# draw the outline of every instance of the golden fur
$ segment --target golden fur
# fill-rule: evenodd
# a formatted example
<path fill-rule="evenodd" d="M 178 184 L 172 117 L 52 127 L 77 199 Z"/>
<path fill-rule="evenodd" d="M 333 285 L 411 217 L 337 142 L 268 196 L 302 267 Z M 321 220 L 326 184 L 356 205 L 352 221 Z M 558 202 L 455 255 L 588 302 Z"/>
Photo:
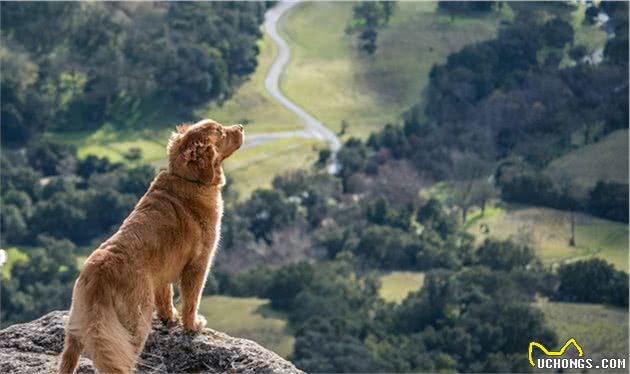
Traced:
<path fill-rule="evenodd" d="M 223 204 L 220 189 L 225 182 L 220 164 L 243 144 L 243 128 L 239 125 L 225 127 L 211 120 L 204 120 L 192 125 L 179 125 L 171 137 L 167 149 L 169 161 L 168 170 L 159 173 L 148 190 L 115 234 L 96 249 L 86 261 L 74 288 L 72 305 L 66 328 L 65 345 L 59 368 L 60 373 L 71 373 L 75 371 L 80 353 L 84 351 L 89 355 L 98 371 L 104 373 L 128 373 L 133 369 L 150 331 L 153 311 L 157 312 L 157 317 L 171 325 L 178 322 L 178 314 L 172 303 L 172 282 L 178 282 L 182 302 L 181 322 L 186 330 L 197 331 L 205 326 L 205 319 L 197 314 L 200 297 L 219 238 Z"/>

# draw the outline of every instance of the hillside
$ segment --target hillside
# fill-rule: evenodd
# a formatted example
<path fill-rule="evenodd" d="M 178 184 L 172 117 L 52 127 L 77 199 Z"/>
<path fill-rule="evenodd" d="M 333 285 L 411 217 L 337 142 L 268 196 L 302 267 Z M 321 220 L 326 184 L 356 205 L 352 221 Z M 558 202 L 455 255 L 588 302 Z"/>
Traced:
<path fill-rule="evenodd" d="M 208 321 L 208 326 L 237 337 L 249 339 L 255 341 L 264 347 L 273 351 L 282 357 L 287 358 L 293 350 L 294 338 L 288 333 L 286 317 L 281 313 L 271 310 L 268 305 L 268 300 L 253 298 L 245 298 L 222 296 L 204 296 L 200 305 L 200 313 L 205 316 Z"/>
<path fill-rule="evenodd" d="M 627 357 L 628 347 L 628 311 L 623 309 L 594 304 L 584 304 L 540 301 L 533 304 L 544 313 L 545 317 L 558 336 L 558 342 L 562 344 L 573 337 L 581 346 L 588 357 L 595 359 L 606 357 Z"/>
<path fill-rule="evenodd" d="M 448 55 L 466 45 L 493 37 L 502 15 L 493 15 L 452 20 L 448 17 L 436 14 L 436 2 L 399 2 L 389 25 L 379 33 L 377 50 L 373 58 L 361 56 L 355 50 L 351 37 L 344 32 L 352 15 L 352 3 L 307 2 L 298 6 L 283 19 L 282 30 L 292 48 L 292 57 L 282 83 L 284 93 L 336 132 L 340 130 L 341 120 L 349 121 L 348 134 L 363 137 L 387 123 L 397 122 L 401 113 L 417 101 L 418 95 L 428 83 L 428 72 L 433 65 L 444 61 Z"/>
<path fill-rule="evenodd" d="M 504 208 L 489 209 L 485 216 L 481 216 L 479 211 L 471 215 L 467 224 L 467 231 L 476 236 L 478 241 L 482 241 L 489 237 L 497 239 L 511 239 L 533 246 L 543 261 L 547 263 L 556 263 L 595 256 L 609 261 L 619 269 L 628 271 L 628 225 L 597 218 L 585 214 L 575 213 L 576 221 L 576 247 L 569 246 L 571 214 L 573 213 L 548 208 L 508 205 Z M 482 232 L 485 224 L 488 233 Z"/>
<path fill-rule="evenodd" d="M 622 129 L 610 133 L 597 142 L 580 147 L 551 162 L 546 171 L 554 180 L 559 181 L 569 178 L 577 189 L 576 193 L 584 194 L 591 189 L 601 180 L 628 184 L 628 157 L 620 157 L 628 154 L 628 129 Z"/>

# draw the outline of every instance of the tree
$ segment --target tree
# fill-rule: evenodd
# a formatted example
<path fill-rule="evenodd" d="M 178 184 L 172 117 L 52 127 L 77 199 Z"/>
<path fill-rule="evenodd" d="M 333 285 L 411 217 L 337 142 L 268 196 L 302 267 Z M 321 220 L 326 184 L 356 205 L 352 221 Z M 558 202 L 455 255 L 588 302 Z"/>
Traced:
<path fill-rule="evenodd" d="M 543 36 L 545 43 L 550 46 L 556 48 L 563 48 L 565 44 L 572 44 L 574 39 L 574 31 L 572 26 L 567 22 L 563 20 L 558 18 L 554 18 L 544 24 L 542 28 Z"/>
<path fill-rule="evenodd" d="M 348 28 L 350 32 L 359 31 L 359 50 L 371 56 L 376 51 L 377 45 L 378 29 L 387 25 L 394 11 L 395 2 L 391 1 L 364 1 L 356 4 L 353 8 L 353 18 Z"/>
<path fill-rule="evenodd" d="M 601 259 L 594 258 L 587 260 L 582 260 L 561 265 L 558 269 L 559 285 L 554 297 L 555 299 L 565 301 L 593 303 L 606 303 L 623 307 L 628 307 L 628 274 L 619 270 L 615 270 L 613 266 Z"/>
<path fill-rule="evenodd" d="M 627 205 L 628 207 L 628 185 L 614 182 L 609 182 L 599 181 L 592 191 L 590 192 L 588 205 L 589 211 L 596 215 L 617 221 L 623 222 L 627 223 L 629 219 Z"/>
<path fill-rule="evenodd" d="M 271 232 L 275 229 L 294 221 L 297 217 L 298 212 L 296 204 L 288 200 L 280 191 L 274 190 L 264 190 L 260 189 L 253 192 L 252 196 L 244 205 L 240 207 L 241 212 L 249 219 L 249 228 L 257 240 L 262 238 L 266 243 L 271 243 Z"/>
<path fill-rule="evenodd" d="M 465 155 L 456 161 L 454 167 L 454 176 L 455 180 L 451 198 L 452 202 L 461 209 L 462 217 L 462 222 L 466 223 L 467 214 L 468 210 L 475 204 L 485 205 L 486 200 L 492 196 L 492 190 L 490 186 L 484 186 L 484 184 L 489 184 L 490 165 L 475 155 Z"/>
<path fill-rule="evenodd" d="M 500 270 L 509 271 L 515 269 L 523 269 L 536 260 L 534 252 L 530 247 L 517 245 L 508 241 L 498 241 L 487 239 L 479 248 L 476 253 L 478 263 L 489 267 L 495 270 Z"/>
<path fill-rule="evenodd" d="M 3 242 L 20 243 L 27 233 L 28 232 L 27 227 L 26 220 L 19 208 L 17 206 L 10 204 L 3 204 L 2 210 L 0 212 L 0 226 L 2 229 Z"/>
<path fill-rule="evenodd" d="M 283 310 L 287 310 L 293 307 L 293 300 L 311 281 L 314 275 L 312 267 L 304 262 L 299 264 L 291 265 L 283 268 L 276 273 L 271 280 L 266 296 L 269 297 L 273 306 Z"/>
<path fill-rule="evenodd" d="M 28 251 L 29 260 L 25 262 L 18 262 L 13 265 L 10 278 L 2 281 L 2 324 L 9 324 L 31 320 L 37 318 L 51 310 L 68 308 L 71 298 L 73 281 L 78 275 L 75 258 L 72 256 L 51 254 L 50 250 L 38 248 Z"/>

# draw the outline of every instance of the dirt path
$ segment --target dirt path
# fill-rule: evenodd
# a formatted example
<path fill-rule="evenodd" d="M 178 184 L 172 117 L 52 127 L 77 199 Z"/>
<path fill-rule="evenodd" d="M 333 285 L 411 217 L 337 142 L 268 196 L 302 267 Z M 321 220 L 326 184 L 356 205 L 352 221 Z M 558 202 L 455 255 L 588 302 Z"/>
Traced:
<path fill-rule="evenodd" d="M 297 115 L 303 121 L 305 128 L 303 131 L 296 131 L 295 136 L 307 137 L 325 141 L 327 142 L 333 154 L 328 170 L 333 173 L 338 169 L 334 156 L 341 147 L 341 143 L 338 137 L 328 128 L 298 105 L 285 96 L 281 91 L 279 86 L 281 77 L 290 59 L 290 50 L 288 44 L 280 35 L 277 29 L 277 25 L 282 16 L 300 2 L 281 2 L 266 12 L 265 17 L 264 30 L 271 38 L 278 48 L 278 53 L 273 62 L 269 70 L 265 79 L 265 87 L 271 96 L 275 99 L 283 106 Z M 285 137 L 294 132 L 274 134 L 279 137 Z M 275 136 L 272 134 L 260 134 L 259 137 L 266 136 Z"/>

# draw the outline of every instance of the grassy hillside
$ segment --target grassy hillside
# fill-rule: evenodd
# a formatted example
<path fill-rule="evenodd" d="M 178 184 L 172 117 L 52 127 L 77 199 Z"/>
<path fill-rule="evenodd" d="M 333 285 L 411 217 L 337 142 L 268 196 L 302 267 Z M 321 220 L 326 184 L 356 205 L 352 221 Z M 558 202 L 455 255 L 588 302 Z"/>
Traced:
<path fill-rule="evenodd" d="M 235 182 L 233 186 L 241 198 L 248 196 L 255 188 L 269 187 L 274 177 L 296 169 L 305 169 L 311 166 L 317 159 L 318 152 L 324 145 L 317 141 L 301 138 L 286 138 L 268 142 L 258 146 L 241 150 L 225 162 L 225 171 Z"/>
<path fill-rule="evenodd" d="M 600 180 L 628 183 L 628 153 L 629 149 L 628 140 L 628 129 L 622 129 L 609 134 L 599 141 L 579 148 L 555 160 L 547 167 L 546 171 L 553 179 L 560 180 L 569 178 L 578 189 L 579 193 L 584 194 Z"/>
<path fill-rule="evenodd" d="M 418 272 L 394 271 L 380 277 L 381 285 L 379 292 L 380 296 L 385 300 L 389 302 L 400 302 L 411 292 L 416 291 L 422 287 L 424 280 L 424 273 Z"/>
<path fill-rule="evenodd" d="M 436 14 L 436 2 L 399 2 L 389 26 L 379 32 L 377 51 L 373 57 L 360 56 L 352 45 L 351 37 L 345 34 L 345 29 L 352 15 L 352 3 L 308 2 L 295 7 L 282 21 L 281 31 L 291 46 L 292 58 L 281 85 L 285 94 L 323 122 L 334 131 L 338 131 L 342 120 L 347 120 L 350 125 L 348 132 L 352 135 L 363 136 L 389 122 L 396 121 L 404 110 L 418 101 L 420 94 L 428 81 L 428 73 L 434 64 L 444 62 L 449 53 L 459 50 L 465 45 L 494 37 L 503 14 L 484 17 L 450 19 L 449 17 Z"/>
<path fill-rule="evenodd" d="M 569 338 L 575 338 L 589 358 L 610 357 L 627 357 L 628 347 L 628 310 L 595 304 L 586 304 L 551 302 L 541 302 L 534 304 L 542 310 L 548 323 L 557 333 L 559 345 L 564 344 Z"/>
<path fill-rule="evenodd" d="M 285 317 L 279 313 L 271 310 L 267 306 L 268 300 L 253 298 L 242 298 L 222 296 L 207 296 L 202 298 L 199 311 L 208 320 L 208 327 L 221 331 L 234 336 L 253 340 L 283 357 L 288 357 L 293 349 L 294 339 L 287 331 L 287 322 Z"/>
<path fill-rule="evenodd" d="M 215 104 L 209 105 L 206 109 L 198 111 L 199 117 L 208 117 L 223 123 L 245 123 L 247 133 L 253 133 L 298 130 L 302 129 L 303 125 L 298 117 L 269 96 L 264 86 L 265 77 L 277 52 L 277 47 L 266 34 L 259 44 L 260 52 L 258 58 L 258 65 L 256 71 L 251 75 L 250 79 L 241 86 L 231 99 L 221 105 Z"/>
<path fill-rule="evenodd" d="M 468 232 L 474 234 L 480 242 L 488 237 L 500 239 L 512 239 L 532 245 L 544 262 L 550 263 L 594 256 L 602 258 L 610 262 L 619 269 L 628 271 L 628 226 L 623 224 L 593 217 L 585 214 L 576 213 L 576 247 L 569 246 L 571 213 L 548 208 L 532 207 L 508 206 L 509 207 L 490 209 L 484 217 L 480 216 L 480 212 L 476 212 L 470 215 L 467 227 Z M 489 233 L 485 234 L 479 229 L 482 224 L 488 225 Z"/>

